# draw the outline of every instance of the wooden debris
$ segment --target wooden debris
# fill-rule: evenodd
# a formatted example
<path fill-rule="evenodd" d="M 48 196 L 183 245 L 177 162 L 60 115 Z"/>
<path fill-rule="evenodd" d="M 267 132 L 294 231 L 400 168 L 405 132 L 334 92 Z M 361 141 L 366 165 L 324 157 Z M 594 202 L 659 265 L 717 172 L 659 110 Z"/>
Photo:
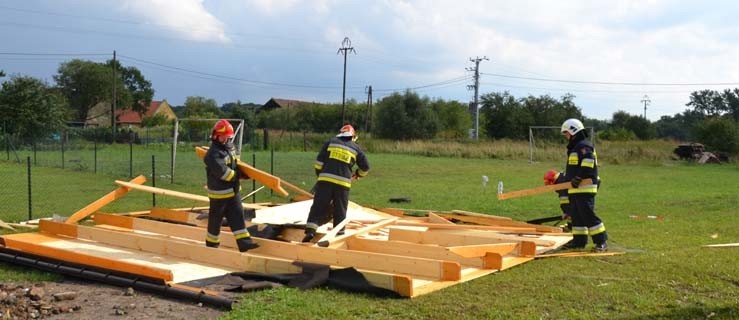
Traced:
<path fill-rule="evenodd" d="M 534 257 L 538 259 L 542 258 L 563 257 L 582 257 L 605 256 L 610 256 L 624 254 L 625 252 L 620 251 L 594 252 L 581 251 L 577 252 L 567 252 L 537 255 Z"/>
<path fill-rule="evenodd" d="M 537 194 L 573 188 L 570 182 L 564 182 L 562 183 L 521 190 L 504 193 L 499 193 L 497 196 L 498 200 L 503 200 L 513 198 L 520 197 Z M 592 179 L 585 179 L 581 181 L 580 185 L 585 186 L 593 184 Z"/>
<path fill-rule="evenodd" d="M 0 220 L 0 227 L 10 230 L 15 230 L 12 226 L 7 223 L 3 222 L 5 221 Z"/>
<path fill-rule="evenodd" d="M 111 192 L 99 199 L 76 212 L 69 217 L 65 222 L 71 224 L 76 223 L 81 220 L 92 214 L 96 211 L 100 209 L 113 201 L 122 197 L 130 191 L 130 187 L 122 186 L 117 189 Z M 141 175 L 127 182 L 131 185 L 138 185 L 142 184 L 146 181 L 146 177 Z"/>
<path fill-rule="evenodd" d="M 242 173 L 243 173 L 251 179 L 257 181 L 283 196 L 288 196 L 288 192 L 282 188 L 281 184 L 288 185 L 279 178 L 263 171 L 255 168 L 242 161 L 238 161 L 238 167 Z M 208 148 L 206 147 L 195 147 L 198 157 L 203 158 L 207 152 Z M 306 194 L 308 192 L 302 191 Z M 298 188 L 291 185 L 293 187 Z"/>
<path fill-rule="evenodd" d="M 725 244 L 719 244 L 705 245 L 702 247 L 709 248 L 718 248 L 735 247 L 739 247 L 739 243 L 727 243 Z"/>

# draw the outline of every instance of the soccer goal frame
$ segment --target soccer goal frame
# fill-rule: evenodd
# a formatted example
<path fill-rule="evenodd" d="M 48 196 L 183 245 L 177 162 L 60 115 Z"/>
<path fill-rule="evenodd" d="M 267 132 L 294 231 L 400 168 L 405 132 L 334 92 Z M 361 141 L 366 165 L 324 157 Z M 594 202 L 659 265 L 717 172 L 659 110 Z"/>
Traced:
<path fill-rule="evenodd" d="M 534 145 L 534 137 L 533 133 L 535 129 L 555 129 L 560 130 L 562 126 L 529 126 L 529 142 L 530 160 L 530 164 L 534 163 L 533 158 L 533 152 L 535 148 Z M 593 127 L 585 127 L 585 129 L 590 131 L 590 140 L 595 147 L 595 131 Z"/>
<path fill-rule="evenodd" d="M 179 132 L 180 122 L 207 122 L 214 123 L 222 119 L 213 119 L 191 118 L 185 118 L 183 119 L 176 119 L 173 132 L 173 140 L 171 158 L 171 182 L 174 183 L 176 159 L 177 148 Z M 244 119 L 224 119 L 230 122 L 238 123 L 234 131 L 235 135 L 234 134 L 235 139 L 234 144 L 236 148 L 236 152 L 240 157 L 242 148 L 243 140 L 244 125 L 245 123 Z"/>

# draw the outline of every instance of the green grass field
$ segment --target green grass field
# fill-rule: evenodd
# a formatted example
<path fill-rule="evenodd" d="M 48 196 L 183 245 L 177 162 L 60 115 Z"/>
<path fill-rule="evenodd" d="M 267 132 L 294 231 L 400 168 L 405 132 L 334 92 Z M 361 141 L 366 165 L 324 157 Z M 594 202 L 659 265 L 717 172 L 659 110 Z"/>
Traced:
<path fill-rule="evenodd" d="M 739 319 L 739 248 L 708 249 L 701 245 L 739 242 L 739 165 L 695 165 L 671 161 L 647 161 L 643 164 L 621 164 L 606 160 L 601 163 L 602 186 L 597 197 L 596 210 L 609 231 L 611 250 L 627 251 L 624 255 L 595 258 L 551 258 L 532 261 L 508 270 L 413 299 L 389 299 L 325 289 L 312 290 L 280 289 L 247 294 L 233 311 L 224 315 L 223 319 L 490 319 Z M 564 160 L 530 164 L 524 160 L 470 159 L 369 153 L 372 168 L 369 176 L 355 183 L 350 200 L 365 205 L 427 209 L 442 211 L 456 209 L 486 213 L 526 220 L 558 214 L 558 201 L 554 193 L 500 201 L 496 200 L 497 182 L 502 180 L 506 191 L 539 186 L 545 170 L 562 168 Z M 127 179 L 127 175 L 93 174 L 89 172 L 34 167 L 35 197 L 49 203 L 52 210 L 39 209 L 38 216 L 54 213 L 68 215 L 115 188 L 113 179 Z M 275 174 L 307 190 L 313 185 L 313 152 L 276 152 L 275 157 Z M 202 194 L 203 166 L 192 153 L 178 153 L 178 173 L 175 185 L 159 181 L 157 186 Z M 0 173 L 4 192 L 14 188 L 25 188 L 25 165 L 0 162 Z M 102 210 L 108 212 L 145 209 L 151 206 L 151 195 L 134 192 Z M 0 279 L 54 279 L 49 275 L 0 264 Z M 0 211 L 0 218 L 7 222 L 25 219 L 27 203 L 22 195 L 7 213 Z M 172 207 L 202 205 L 159 197 L 157 204 Z M 269 152 L 257 153 L 257 166 L 269 172 Z M 263 191 L 257 195 L 257 201 L 284 201 Z M 409 197 L 413 202 L 398 205 L 387 202 L 391 197 Z M 631 215 L 663 215 L 665 220 L 633 219 Z M 490 177 L 486 191 L 482 185 L 482 175 Z M 246 182 L 243 189 L 251 190 L 251 183 Z"/>

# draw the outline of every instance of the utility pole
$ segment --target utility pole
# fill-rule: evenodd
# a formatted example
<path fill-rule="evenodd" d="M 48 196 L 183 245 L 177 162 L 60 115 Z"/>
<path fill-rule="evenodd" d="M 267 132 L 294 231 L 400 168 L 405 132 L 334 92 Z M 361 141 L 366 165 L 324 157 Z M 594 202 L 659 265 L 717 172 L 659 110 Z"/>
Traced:
<path fill-rule="evenodd" d="M 371 85 L 367 87 L 366 93 L 368 94 L 367 103 L 367 112 L 365 120 L 365 132 L 369 133 L 370 131 L 371 122 L 372 110 L 372 87 Z"/>
<path fill-rule="evenodd" d="M 648 96 L 649 95 L 644 95 L 643 99 L 640 101 L 644 103 L 644 119 L 646 119 L 647 106 L 651 101 Z"/>
<path fill-rule="evenodd" d="M 341 125 L 345 125 L 345 95 L 346 77 L 347 55 L 348 52 L 352 52 L 357 53 L 351 45 L 351 40 L 346 36 L 342 42 L 342 47 L 338 49 L 337 54 L 343 54 L 344 58 L 343 84 L 342 89 L 342 118 Z"/>
<path fill-rule="evenodd" d="M 470 62 L 475 62 L 475 68 L 466 68 L 467 71 L 474 71 L 474 85 L 468 85 L 468 89 L 474 89 L 474 110 L 475 114 L 474 133 L 474 140 L 477 142 L 479 138 L 479 105 L 478 101 L 479 87 L 479 65 L 482 60 L 490 60 L 485 56 L 481 58 L 479 57 L 474 58 L 470 58 Z"/>
<path fill-rule="evenodd" d="M 112 101 L 111 106 L 112 106 L 111 113 L 111 117 L 112 139 L 112 143 L 115 143 L 116 133 L 116 116 L 115 116 L 117 105 L 116 96 L 117 98 L 116 86 L 117 88 L 116 81 L 116 77 L 117 79 L 116 72 L 116 52 L 114 49 L 113 54 L 113 58 L 112 62 L 113 74 Z"/>

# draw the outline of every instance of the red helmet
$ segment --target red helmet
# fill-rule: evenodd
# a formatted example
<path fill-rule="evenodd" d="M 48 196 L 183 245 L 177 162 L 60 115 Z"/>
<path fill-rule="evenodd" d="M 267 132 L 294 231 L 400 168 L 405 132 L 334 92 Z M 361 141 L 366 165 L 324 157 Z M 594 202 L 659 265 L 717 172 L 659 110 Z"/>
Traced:
<path fill-rule="evenodd" d="M 350 125 L 348 124 L 341 127 L 340 132 L 336 137 L 352 137 L 354 141 L 357 135 L 353 127 Z"/>
<path fill-rule="evenodd" d="M 556 181 L 560 174 L 559 172 L 552 170 L 550 170 L 546 172 L 543 178 L 544 180 L 545 185 L 551 185 L 555 184 Z"/>
<path fill-rule="evenodd" d="M 219 136 L 224 136 L 227 138 L 232 138 L 234 135 L 234 130 L 232 126 L 227 120 L 223 119 L 217 121 L 212 130 L 211 140 L 212 139 L 214 139 Z"/>

